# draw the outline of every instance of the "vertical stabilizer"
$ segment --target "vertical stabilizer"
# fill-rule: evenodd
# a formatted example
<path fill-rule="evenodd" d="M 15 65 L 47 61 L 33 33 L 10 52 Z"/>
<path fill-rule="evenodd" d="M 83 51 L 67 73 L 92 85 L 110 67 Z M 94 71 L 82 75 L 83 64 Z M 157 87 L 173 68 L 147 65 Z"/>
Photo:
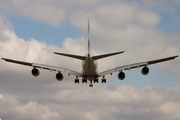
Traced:
<path fill-rule="evenodd" d="M 89 56 L 91 51 L 90 40 L 90 30 L 89 21 L 89 17 L 88 19 L 88 54 Z"/>

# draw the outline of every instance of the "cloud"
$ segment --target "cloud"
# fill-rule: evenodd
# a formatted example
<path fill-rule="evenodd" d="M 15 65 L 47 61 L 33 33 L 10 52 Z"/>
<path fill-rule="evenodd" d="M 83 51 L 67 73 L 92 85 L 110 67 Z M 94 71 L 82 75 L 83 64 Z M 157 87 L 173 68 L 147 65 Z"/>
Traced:
<path fill-rule="evenodd" d="M 42 101 L 33 102 L 35 99 L 29 98 L 24 95 L 20 98 L 13 95 L 3 95 L 6 99 L 5 101 L 1 101 L 0 107 L 6 108 L 2 111 L 10 111 L 6 114 L 0 110 L 2 117 L 12 116 L 15 112 L 14 120 L 19 119 L 26 119 L 31 118 L 43 120 L 50 119 L 55 119 L 53 120 L 60 119 L 86 119 L 86 120 L 93 119 L 106 119 L 104 120 L 111 119 L 127 119 L 131 120 L 136 119 L 143 119 L 152 120 L 150 119 L 158 120 L 160 117 L 165 120 L 171 119 L 176 120 L 180 119 L 179 112 L 179 107 L 180 103 L 179 102 L 178 91 L 180 90 L 180 86 L 169 88 L 162 88 L 155 86 L 149 86 L 142 88 L 137 88 L 133 86 L 127 85 L 121 86 L 111 86 L 114 88 L 107 87 L 95 88 L 91 90 L 89 88 L 84 90 L 80 89 L 72 90 L 66 89 L 57 91 L 54 95 L 50 95 L 47 97 L 43 95 L 36 96 L 36 101 L 39 99 Z M 22 102 L 26 100 L 28 102 Z M 23 116 L 21 118 L 17 116 Z"/>
<path fill-rule="evenodd" d="M 85 55 L 87 50 L 84 44 L 86 44 L 85 39 L 84 37 L 79 37 L 81 38 L 74 40 L 76 39 L 66 38 L 63 44 L 63 48 L 58 48 L 57 46 L 49 45 L 51 46 L 48 45 L 44 42 L 38 42 L 38 41 L 34 39 L 26 40 L 19 38 L 18 37 L 15 33 L 11 26 L 11 23 L 7 21 L 6 20 L 6 19 L 1 16 L 0 15 L 1 21 L 2 19 L 0 26 L 3 26 L 1 27 L 0 40 L 0 53 L 1 57 L 9 58 L 18 60 L 23 61 L 41 63 L 53 65 L 58 65 L 63 67 L 63 63 L 65 68 L 66 67 L 69 65 L 64 64 L 68 61 L 71 62 L 74 62 L 72 66 L 74 66 L 77 62 L 81 62 L 79 60 L 69 59 L 70 58 L 65 58 L 59 62 L 58 58 L 61 58 L 61 56 L 56 56 L 58 55 L 53 54 L 53 52 L 64 52 L 82 55 Z M 19 65 L 7 64 L 3 62 L 5 61 L 0 61 L 2 67 L 3 65 L 3 69 L 0 70 L 2 71 L 6 70 L 25 71 L 23 70 L 27 68 L 26 67 L 22 67 L 22 69 L 18 69 L 19 67 Z"/>
<path fill-rule="evenodd" d="M 71 24 L 79 29 L 86 30 L 87 26 L 86 20 L 88 16 L 90 17 L 91 35 L 91 40 L 93 49 L 94 49 L 100 53 L 104 52 L 117 51 L 125 50 L 125 53 L 121 55 L 121 62 L 115 58 L 116 63 L 120 64 L 136 62 L 143 61 L 151 59 L 151 60 L 170 56 L 179 54 L 179 50 L 180 46 L 177 42 L 179 38 L 179 34 L 166 34 L 157 27 L 160 22 L 160 15 L 154 11 L 147 8 L 141 6 L 136 3 L 126 3 L 122 2 L 121 4 L 115 4 L 101 5 L 91 11 L 84 11 L 76 12 L 71 18 Z M 174 70 L 178 70 L 179 71 L 174 62 L 169 63 L 165 65 L 163 65 Z"/>
<path fill-rule="evenodd" d="M 69 17 L 73 11 L 77 9 L 77 10 L 82 8 L 87 9 L 105 0 L 93 0 L 89 1 L 77 0 L 71 0 L 61 1 L 57 0 L 47 1 L 38 0 L 40 1 L 32 0 L 33 1 L 25 0 L 10 0 L 8 1 L 2 1 L 1 4 L 0 9 L 6 12 L 3 12 L 3 14 L 15 16 L 19 16 L 27 18 L 33 21 L 37 21 L 40 22 L 57 27 L 58 27 Z"/>
<path fill-rule="evenodd" d="M 0 95 L 0 99 L 4 98 L 3 97 L 1 93 Z"/>
<path fill-rule="evenodd" d="M 30 116 L 28 117 L 36 116 L 35 119 L 41 119 L 45 120 L 57 118 L 59 117 L 59 114 L 56 112 L 50 112 L 45 106 L 37 105 L 37 103 L 31 102 L 28 103 L 28 104 L 21 106 L 17 106 L 16 110 L 20 113 L 18 114 L 25 115 L 26 117 Z"/>
<path fill-rule="evenodd" d="M 4 109 L 1 109 L 0 111 L 2 119 L 5 117 L 5 118 L 14 119 L 32 119 L 32 118 L 41 120 L 54 119 L 58 118 L 59 116 L 60 115 L 56 112 L 53 112 L 49 110 L 46 106 L 40 105 L 34 102 L 22 103 L 19 102 L 20 98 L 14 95 L 4 95 L 5 100 L 0 100 L 1 102 L 0 107 Z M 8 115 L 8 111 L 12 113 L 12 115 Z M 12 116 L 13 115 L 15 116 Z"/>
<path fill-rule="evenodd" d="M 52 4 L 48 2 L 36 1 L 31 1 L 31 2 L 27 0 L 23 1 L 24 0 L 20 0 L 14 1 L 16 0 L 11 0 L 7 2 L 7 1 L 2 2 L 3 5 L 6 6 L 1 9 L 6 10 L 7 13 L 5 14 L 16 15 L 17 15 L 25 17 L 30 19 L 34 21 L 44 22 L 44 23 L 55 26 L 59 26 L 60 24 L 65 18 L 66 13 L 65 13 L 64 9 L 60 9 L 62 8 L 55 5 L 57 4 Z"/>
<path fill-rule="evenodd" d="M 71 23 L 78 28 L 85 29 L 86 29 L 86 20 L 88 17 L 89 16 L 92 29 L 93 28 L 103 29 L 103 27 L 105 27 L 112 30 L 122 29 L 126 28 L 129 24 L 136 24 L 141 25 L 145 27 L 154 27 L 158 25 L 160 21 L 160 16 L 152 10 L 142 7 L 135 3 L 131 3 L 127 2 L 128 3 L 121 2 L 119 3 L 111 3 L 107 5 L 100 5 L 94 9 L 90 11 L 79 11 L 75 12 L 71 18 Z M 151 21 L 148 19 L 151 18 Z M 79 17 L 79 21 L 77 20 Z"/>

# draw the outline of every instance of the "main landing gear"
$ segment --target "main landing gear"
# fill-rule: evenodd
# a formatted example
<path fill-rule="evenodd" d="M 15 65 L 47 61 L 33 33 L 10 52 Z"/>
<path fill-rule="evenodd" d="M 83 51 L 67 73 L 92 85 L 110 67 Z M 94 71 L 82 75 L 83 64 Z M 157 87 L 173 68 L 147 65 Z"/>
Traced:
<path fill-rule="evenodd" d="M 82 78 L 82 83 L 87 83 L 87 78 Z"/>
<path fill-rule="evenodd" d="M 102 83 L 106 83 L 106 80 L 104 76 L 103 75 Z"/>
<path fill-rule="evenodd" d="M 76 77 L 75 81 L 75 85 L 77 82 L 79 85 L 79 81 L 78 77 Z"/>
<path fill-rule="evenodd" d="M 97 83 L 99 82 L 98 78 L 94 78 L 94 80 L 90 80 L 90 84 L 89 87 L 93 87 L 93 86 L 92 82 Z M 82 83 L 87 83 L 87 78 L 82 78 Z M 76 77 L 75 81 L 75 85 L 77 82 L 79 85 L 79 81 L 78 77 Z M 103 75 L 102 83 L 106 83 L 106 80 L 104 76 Z"/>

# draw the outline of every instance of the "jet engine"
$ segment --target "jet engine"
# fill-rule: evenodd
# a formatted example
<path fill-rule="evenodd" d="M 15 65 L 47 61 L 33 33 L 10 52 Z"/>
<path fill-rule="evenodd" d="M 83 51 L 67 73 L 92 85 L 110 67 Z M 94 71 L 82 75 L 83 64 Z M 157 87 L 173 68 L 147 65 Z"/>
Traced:
<path fill-rule="evenodd" d="M 120 72 L 118 75 L 118 79 L 123 80 L 125 79 L 125 73 L 124 72 Z"/>
<path fill-rule="evenodd" d="M 149 72 L 149 68 L 145 66 L 145 67 L 142 68 L 141 72 L 143 75 L 147 75 Z"/>
<path fill-rule="evenodd" d="M 63 75 L 62 74 L 58 72 L 56 75 L 56 79 L 59 81 L 63 80 Z"/>
<path fill-rule="evenodd" d="M 38 69 L 34 68 L 33 68 L 31 72 L 33 76 L 37 77 L 40 73 Z"/>

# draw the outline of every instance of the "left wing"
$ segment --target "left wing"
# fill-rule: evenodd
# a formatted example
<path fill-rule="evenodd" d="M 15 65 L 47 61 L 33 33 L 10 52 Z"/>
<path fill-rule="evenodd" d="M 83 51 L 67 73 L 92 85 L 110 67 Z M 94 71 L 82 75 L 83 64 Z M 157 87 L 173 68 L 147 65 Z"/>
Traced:
<path fill-rule="evenodd" d="M 113 73 L 119 71 L 125 70 L 129 70 L 134 68 L 138 68 L 143 66 L 147 66 L 153 64 L 162 62 L 174 59 L 179 56 L 171 56 L 173 57 L 169 57 L 161 59 L 153 60 L 144 62 L 136 63 L 128 65 L 117 67 L 103 72 L 99 73 L 99 76 L 102 77 L 108 74 Z"/>
<path fill-rule="evenodd" d="M 64 68 L 58 67 L 47 65 L 34 63 L 30 63 L 21 61 L 13 60 L 11 59 L 3 58 L 1 58 L 7 62 L 15 63 L 18 64 L 28 66 L 39 68 L 48 70 L 53 71 L 57 71 L 63 73 L 71 74 L 78 77 L 81 77 L 81 73 L 71 70 L 66 69 Z"/>

